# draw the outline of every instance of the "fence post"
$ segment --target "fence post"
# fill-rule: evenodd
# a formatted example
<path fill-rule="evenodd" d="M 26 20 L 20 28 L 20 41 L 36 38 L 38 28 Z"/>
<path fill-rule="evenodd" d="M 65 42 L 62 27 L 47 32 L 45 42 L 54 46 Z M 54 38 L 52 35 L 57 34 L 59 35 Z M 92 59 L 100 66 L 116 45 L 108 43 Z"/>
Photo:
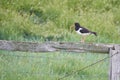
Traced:
<path fill-rule="evenodd" d="M 120 45 L 115 45 L 114 49 L 110 48 L 110 52 L 109 52 L 111 59 L 110 57 L 110 67 L 109 80 L 120 80 Z M 111 56 L 112 56 L 113 57 L 111 57 Z"/>

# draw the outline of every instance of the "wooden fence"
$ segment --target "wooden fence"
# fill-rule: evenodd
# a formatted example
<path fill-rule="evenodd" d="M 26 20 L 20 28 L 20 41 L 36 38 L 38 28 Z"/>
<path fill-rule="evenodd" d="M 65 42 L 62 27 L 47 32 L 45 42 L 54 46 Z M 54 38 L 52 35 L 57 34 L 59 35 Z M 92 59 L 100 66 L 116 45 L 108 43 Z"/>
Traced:
<path fill-rule="evenodd" d="M 120 44 L 104 44 L 88 43 L 81 43 L 65 42 L 47 42 L 43 43 L 33 42 L 22 42 L 12 41 L 0 40 L 0 50 L 18 51 L 23 51 L 27 52 L 25 51 L 32 52 L 52 52 L 59 51 L 63 50 L 61 51 L 74 52 L 80 53 L 89 52 L 98 53 L 109 54 L 110 56 L 110 63 L 109 80 L 120 80 Z"/>

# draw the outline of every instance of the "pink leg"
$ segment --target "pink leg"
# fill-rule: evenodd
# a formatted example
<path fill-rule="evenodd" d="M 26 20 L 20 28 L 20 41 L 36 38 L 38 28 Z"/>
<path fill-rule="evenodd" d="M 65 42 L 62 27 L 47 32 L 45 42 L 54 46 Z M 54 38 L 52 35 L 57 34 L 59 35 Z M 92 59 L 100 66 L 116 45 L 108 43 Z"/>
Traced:
<path fill-rule="evenodd" d="M 86 38 L 86 36 L 82 36 L 81 38 L 82 38 L 80 42 L 84 43 Z"/>

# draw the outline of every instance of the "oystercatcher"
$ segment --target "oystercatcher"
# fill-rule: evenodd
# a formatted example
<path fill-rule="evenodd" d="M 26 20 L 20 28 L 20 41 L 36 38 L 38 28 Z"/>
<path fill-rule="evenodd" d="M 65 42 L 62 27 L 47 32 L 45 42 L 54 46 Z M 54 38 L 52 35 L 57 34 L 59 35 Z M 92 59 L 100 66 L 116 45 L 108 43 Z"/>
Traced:
<path fill-rule="evenodd" d="M 82 37 L 81 42 L 85 42 L 86 35 L 87 36 L 91 34 L 95 34 L 93 35 L 97 36 L 97 33 L 89 30 L 83 27 L 78 23 L 74 23 L 74 27 L 76 32 L 82 36 L 81 39 Z"/>

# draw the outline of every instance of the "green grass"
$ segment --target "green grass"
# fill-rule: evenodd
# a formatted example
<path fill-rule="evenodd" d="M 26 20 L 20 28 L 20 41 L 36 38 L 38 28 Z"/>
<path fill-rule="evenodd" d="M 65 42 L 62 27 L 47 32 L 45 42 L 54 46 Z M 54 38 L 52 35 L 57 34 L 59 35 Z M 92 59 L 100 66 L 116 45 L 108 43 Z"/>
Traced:
<path fill-rule="evenodd" d="M 88 54 L 75 54 L 62 52 L 50 53 L 40 53 L 42 54 L 35 53 L 19 52 L 15 52 L 1 51 L 0 58 L 0 65 L 1 63 L 0 70 L 0 75 L 1 75 L 0 79 L 3 80 L 19 80 L 17 79 L 24 80 L 57 80 L 57 79 L 62 77 L 71 72 L 74 71 L 78 70 L 94 62 L 95 62 L 103 57 L 103 55 L 99 54 L 95 55 L 97 54 L 86 53 Z M 109 71 L 108 64 L 108 60 L 106 60 L 102 62 L 98 64 L 97 64 L 94 66 L 88 68 L 88 69 L 78 72 L 67 77 L 63 80 L 75 80 L 79 79 L 86 80 L 93 80 L 91 79 L 100 80 L 104 80 L 108 79 L 108 69 Z M 104 55 L 104 57 L 108 56 L 109 55 Z"/>
<path fill-rule="evenodd" d="M 115 1 L 109 0 L 110 1 L 105 0 L 101 1 L 97 0 L 93 1 L 91 0 L 85 1 L 87 0 L 63 0 L 65 1 L 57 0 L 58 1 L 52 0 L 54 1 L 48 0 L 40 0 L 42 1 L 34 0 L 35 1 L 29 0 L 22 0 L 18 1 L 14 0 L 10 1 L 5 0 L 1 0 L 0 5 L 0 28 L 1 26 L 0 33 L 0 39 L 13 40 L 17 40 L 21 41 L 26 40 L 37 39 L 40 41 L 48 41 L 52 40 L 57 41 L 66 41 L 64 40 L 71 41 L 79 41 L 79 39 L 76 39 L 77 34 L 75 33 L 71 33 L 70 28 L 71 25 L 75 22 L 81 22 L 79 23 L 83 26 L 85 26 L 89 29 L 97 32 L 99 37 L 97 38 L 96 38 L 95 42 L 100 43 L 120 43 L 120 26 L 119 28 L 120 22 L 120 15 L 119 17 L 120 10 L 119 12 L 120 6 L 119 7 L 120 1 L 114 0 Z M 86 39 L 89 41 L 90 38 Z"/>
<path fill-rule="evenodd" d="M 70 27 L 74 22 L 78 22 L 83 26 L 93 31 L 96 31 L 98 35 L 99 36 L 95 37 L 92 35 L 87 37 L 87 38 L 86 42 L 103 43 L 112 43 L 119 44 L 120 42 L 120 1 L 118 0 L 62 0 L 64 1 L 58 0 L 1 0 L 0 3 L 0 39 L 3 40 L 27 41 L 37 42 L 54 41 L 75 42 L 79 42 L 81 37 L 81 36 L 75 33 L 75 31 L 70 31 Z M 55 80 L 59 78 L 64 76 L 72 71 L 80 69 L 83 67 L 88 65 L 108 55 L 98 54 L 87 53 L 81 54 L 75 54 L 63 52 L 49 53 L 36 53 L 20 52 L 16 52 L 0 51 L 0 80 Z M 107 62 L 110 60 L 107 60 L 87 69 L 72 75 L 64 79 L 65 80 L 107 80 L 108 78 L 109 63 Z"/>

